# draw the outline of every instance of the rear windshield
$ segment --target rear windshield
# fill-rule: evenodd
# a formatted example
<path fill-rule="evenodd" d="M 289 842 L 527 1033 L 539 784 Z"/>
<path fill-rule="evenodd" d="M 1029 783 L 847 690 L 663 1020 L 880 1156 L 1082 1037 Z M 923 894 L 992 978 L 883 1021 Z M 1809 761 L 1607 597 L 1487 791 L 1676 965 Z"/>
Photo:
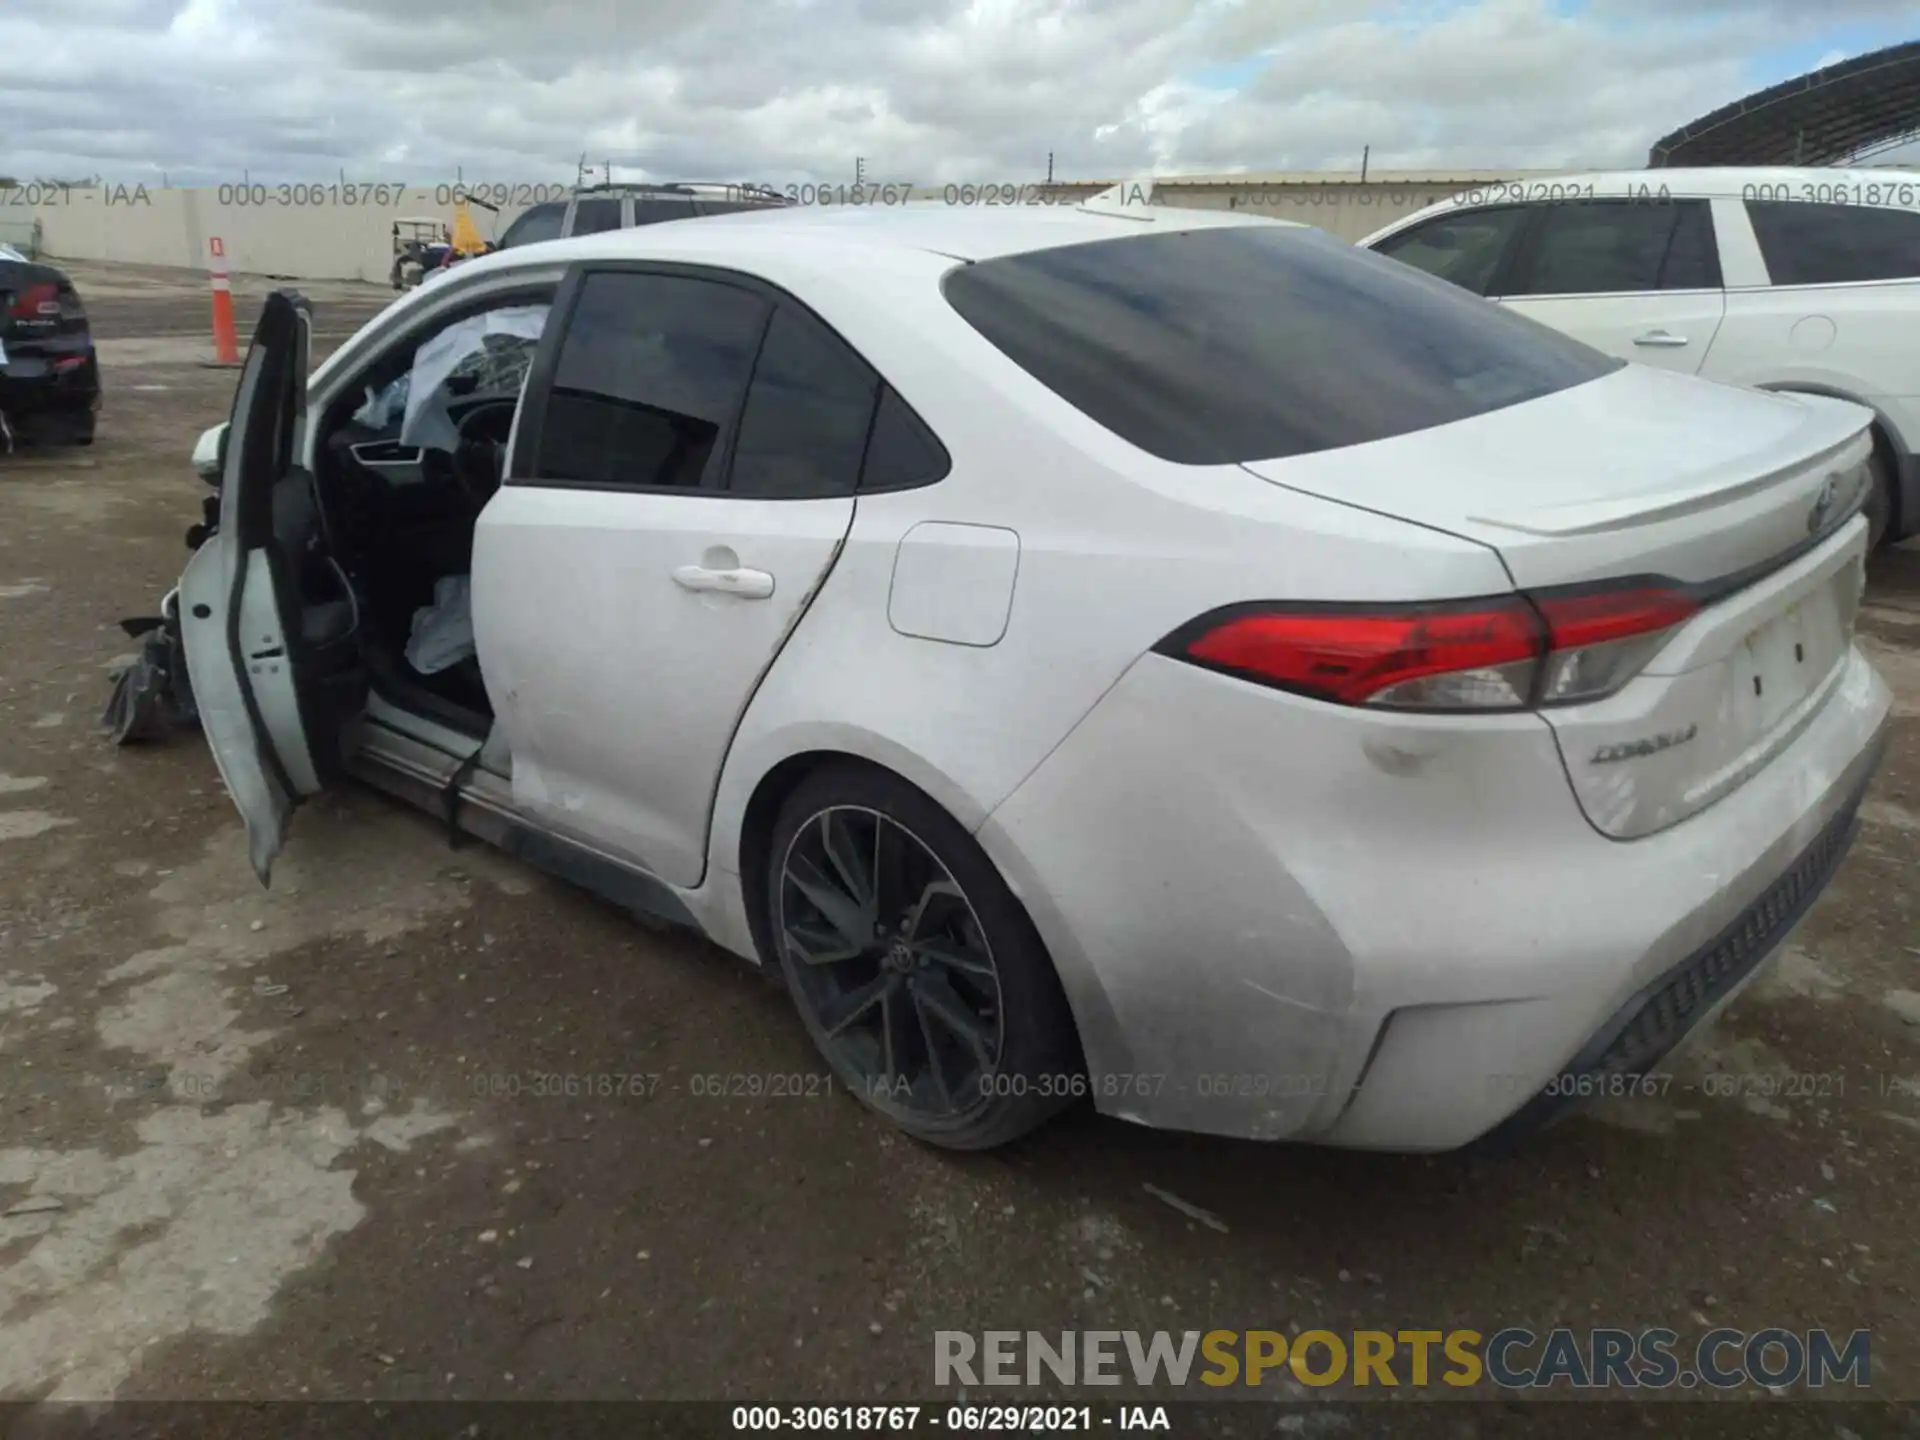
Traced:
<path fill-rule="evenodd" d="M 1365 443 L 1460 420 L 1564 390 L 1621 368 L 1622 362 L 1438 279 L 1305 227 L 1239 226 L 1084 243 L 958 267 L 944 280 L 944 295 L 965 319 L 1038 381 L 1096 421 L 1149 453 L 1182 464 L 1223 464 L 1291 456 Z"/>

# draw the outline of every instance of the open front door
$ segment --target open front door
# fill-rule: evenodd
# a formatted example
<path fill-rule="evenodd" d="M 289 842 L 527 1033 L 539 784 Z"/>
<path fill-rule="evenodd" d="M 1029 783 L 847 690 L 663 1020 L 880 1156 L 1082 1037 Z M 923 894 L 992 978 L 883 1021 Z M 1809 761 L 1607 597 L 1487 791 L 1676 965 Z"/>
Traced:
<path fill-rule="evenodd" d="M 217 528 L 196 550 L 179 583 L 179 615 L 193 693 L 222 778 L 248 829 L 251 864 L 264 885 L 296 805 L 338 773 L 344 722 L 359 705 L 351 692 L 357 639 L 353 598 L 340 578 L 316 587 L 310 573 L 326 563 L 312 501 L 311 478 L 302 467 L 310 317 L 306 300 L 282 290 L 268 297 L 237 386 L 222 472 Z"/>

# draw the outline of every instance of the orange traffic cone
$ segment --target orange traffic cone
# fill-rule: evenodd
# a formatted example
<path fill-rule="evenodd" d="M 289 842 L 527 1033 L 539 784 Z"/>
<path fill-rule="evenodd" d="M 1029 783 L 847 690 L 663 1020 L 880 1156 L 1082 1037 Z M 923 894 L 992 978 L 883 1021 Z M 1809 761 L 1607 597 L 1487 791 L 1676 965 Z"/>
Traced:
<path fill-rule="evenodd" d="M 240 363 L 232 300 L 230 276 L 222 237 L 211 237 L 209 269 L 212 292 L 212 316 L 216 366 L 236 366 Z"/>

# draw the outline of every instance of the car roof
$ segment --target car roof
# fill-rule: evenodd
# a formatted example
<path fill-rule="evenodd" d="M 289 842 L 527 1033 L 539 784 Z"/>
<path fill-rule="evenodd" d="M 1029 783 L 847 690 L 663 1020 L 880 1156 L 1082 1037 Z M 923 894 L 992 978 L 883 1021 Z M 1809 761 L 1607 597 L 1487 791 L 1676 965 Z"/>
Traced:
<path fill-rule="evenodd" d="M 876 249 L 925 252 L 971 261 L 1080 243 L 1150 233 L 1251 225 L 1293 225 L 1237 212 L 1160 206 L 1136 207 L 1125 215 L 1074 205 L 961 206 L 928 201 L 891 205 L 764 208 L 628 228 L 513 248 L 514 255 L 566 260 L 684 258 L 689 250 L 708 248 L 736 259 L 750 259 L 755 252 L 776 253 L 789 242 L 804 242 L 814 249 L 843 245 L 849 252 Z"/>
<path fill-rule="evenodd" d="M 1469 207 L 1550 203 L 1563 198 L 1801 199 L 1920 210 L 1920 169 L 1858 167 L 1725 166 L 1531 174 L 1475 183 L 1441 200 L 1398 217 L 1355 242 L 1365 248 L 1432 216 Z"/>
<path fill-rule="evenodd" d="M 576 184 L 567 193 L 579 196 L 697 196 L 710 199 L 714 190 L 752 196 L 778 196 L 778 192 L 765 184 L 736 184 L 727 180 L 598 180 L 592 184 Z"/>

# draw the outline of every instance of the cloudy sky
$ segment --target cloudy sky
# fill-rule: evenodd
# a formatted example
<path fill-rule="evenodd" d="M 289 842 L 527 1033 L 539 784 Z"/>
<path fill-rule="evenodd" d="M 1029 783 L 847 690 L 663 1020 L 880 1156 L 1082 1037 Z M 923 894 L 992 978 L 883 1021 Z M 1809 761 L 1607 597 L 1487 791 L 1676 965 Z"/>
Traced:
<path fill-rule="evenodd" d="M 1659 135 L 1754 88 L 1920 33 L 1913 0 L 1276 0 L 0 0 L 0 174 L 200 183 L 297 180 L 569 180 L 582 153 L 622 177 L 849 182 L 860 161 L 868 178 L 932 183 L 1042 179 L 1050 150 L 1062 178 L 1251 169 L 1356 169 L 1364 146 L 1375 169 L 1638 164 Z"/>

